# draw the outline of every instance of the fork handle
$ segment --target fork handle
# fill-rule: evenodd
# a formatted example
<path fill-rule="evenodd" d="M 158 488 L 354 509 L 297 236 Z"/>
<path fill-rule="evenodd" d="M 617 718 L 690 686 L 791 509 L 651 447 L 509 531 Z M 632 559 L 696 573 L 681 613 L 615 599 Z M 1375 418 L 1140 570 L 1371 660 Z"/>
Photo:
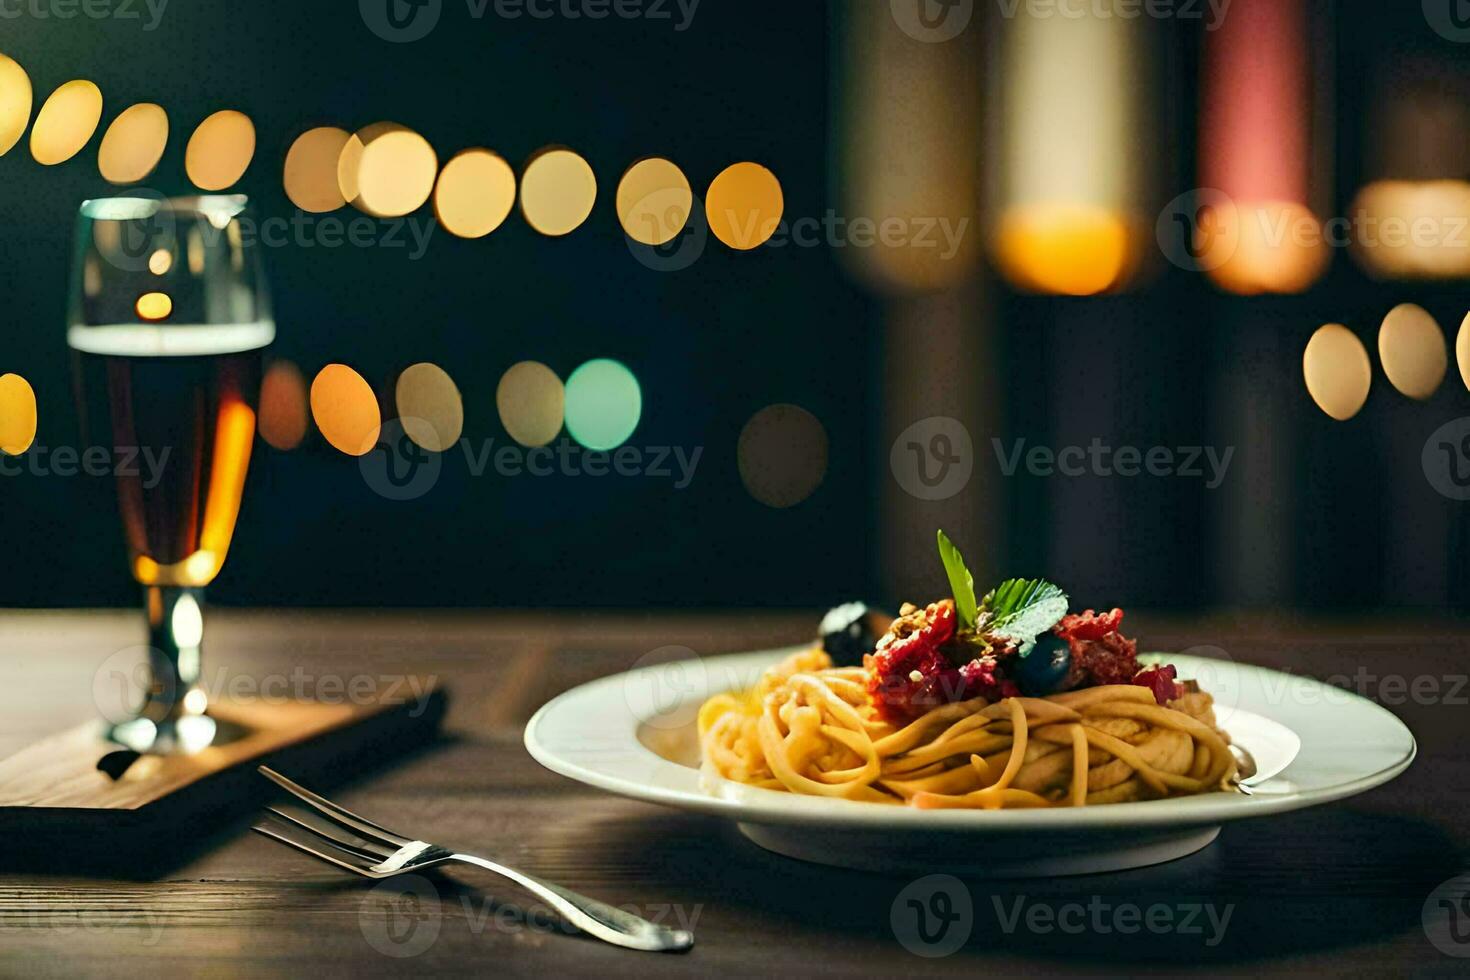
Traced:
<path fill-rule="evenodd" d="M 548 903 L 577 928 L 608 943 L 630 949 L 661 952 L 686 950 L 693 946 L 693 934 L 684 930 L 670 929 L 560 886 L 473 855 L 458 853 L 451 855 L 450 860 L 479 867 L 515 882 Z"/>

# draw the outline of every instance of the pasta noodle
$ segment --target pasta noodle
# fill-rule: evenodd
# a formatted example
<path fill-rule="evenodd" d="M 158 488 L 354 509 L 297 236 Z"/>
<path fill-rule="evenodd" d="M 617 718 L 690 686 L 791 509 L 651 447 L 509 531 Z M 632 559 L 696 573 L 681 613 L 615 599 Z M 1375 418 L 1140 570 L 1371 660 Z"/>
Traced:
<path fill-rule="evenodd" d="M 862 668 L 835 668 L 820 649 L 793 655 L 765 672 L 757 686 L 747 693 L 717 695 L 702 705 L 698 722 L 705 772 L 728 780 L 769 789 L 830 798 L 910 805 L 922 809 L 985 809 L 1094 805 L 1224 790 L 1237 773 L 1227 735 L 1216 727 L 1210 694 L 1193 690 L 1161 707 L 1148 687 L 1126 684 L 1102 685 L 1043 698 L 1011 697 L 995 702 L 977 698 L 937 706 L 900 727 L 882 720 L 873 707 Z"/>

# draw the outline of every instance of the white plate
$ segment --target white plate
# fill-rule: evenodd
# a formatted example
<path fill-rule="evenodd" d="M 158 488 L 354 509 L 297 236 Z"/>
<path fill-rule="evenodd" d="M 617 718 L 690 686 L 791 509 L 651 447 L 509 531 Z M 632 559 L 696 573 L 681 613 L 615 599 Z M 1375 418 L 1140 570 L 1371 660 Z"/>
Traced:
<path fill-rule="evenodd" d="M 708 696 L 751 686 L 763 670 L 793 650 L 777 650 L 657 664 L 584 684 L 551 700 L 532 717 L 525 731 L 525 747 L 538 762 L 557 773 L 616 794 L 735 820 L 747 837 L 771 851 L 822 863 L 877 869 L 937 868 L 967 870 L 999 877 L 1088 873 L 1147 865 L 1183 856 L 1210 844 L 1224 822 L 1285 812 L 1345 798 L 1382 784 L 1407 769 L 1417 750 L 1411 732 L 1388 711 L 1354 694 L 1313 680 L 1228 661 L 1168 654 L 1183 679 L 1194 678 L 1215 697 L 1217 721 L 1259 764 L 1252 794 L 1215 793 L 1153 801 L 1045 810 L 931 810 L 794 795 L 702 776 L 693 718 Z"/>

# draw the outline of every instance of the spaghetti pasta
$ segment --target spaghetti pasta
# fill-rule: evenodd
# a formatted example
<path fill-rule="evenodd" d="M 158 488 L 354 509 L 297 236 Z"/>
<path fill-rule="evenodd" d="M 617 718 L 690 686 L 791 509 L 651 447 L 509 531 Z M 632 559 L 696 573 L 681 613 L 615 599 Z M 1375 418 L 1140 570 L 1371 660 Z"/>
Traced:
<path fill-rule="evenodd" d="M 828 654 L 816 649 L 795 654 L 768 670 L 750 692 L 714 696 L 702 706 L 697 723 L 706 773 L 751 786 L 831 798 L 909 805 L 923 809 L 958 808 L 981 809 L 1093 805 L 1226 790 L 1236 771 L 1227 735 L 1216 726 L 1210 694 L 1190 689 L 1161 707 L 1148 687 L 1133 684 L 1105 684 L 1043 697 L 972 698 L 938 705 L 906 721 L 895 721 L 880 712 L 862 667 L 834 667 Z"/>

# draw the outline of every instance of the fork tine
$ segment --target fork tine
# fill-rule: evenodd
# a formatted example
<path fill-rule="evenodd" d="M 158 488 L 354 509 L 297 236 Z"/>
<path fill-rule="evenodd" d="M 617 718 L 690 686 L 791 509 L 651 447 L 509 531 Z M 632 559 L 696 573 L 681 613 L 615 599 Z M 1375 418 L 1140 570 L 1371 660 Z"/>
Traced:
<path fill-rule="evenodd" d="M 339 849 L 351 852 L 373 863 L 379 862 L 395 853 L 397 849 L 362 838 L 352 841 L 344 840 L 340 835 L 348 832 L 338 824 L 309 814 L 297 814 L 274 807 L 267 807 L 268 812 L 283 821 L 300 828 L 315 838 L 322 838 Z"/>
<path fill-rule="evenodd" d="M 283 828 L 278 828 L 266 822 L 256 823 L 252 828 L 255 832 L 284 844 L 325 862 L 359 875 L 371 878 L 383 877 L 378 873 L 374 872 L 348 851 L 340 849 L 326 840 L 320 840 L 318 846 L 310 845 L 296 838 Z"/>
<path fill-rule="evenodd" d="M 412 842 L 410 838 L 403 837 L 355 814 L 308 790 L 266 766 L 259 766 L 258 771 L 284 789 L 327 817 L 370 840 L 378 840 L 385 844 L 391 844 L 395 849 Z"/>

